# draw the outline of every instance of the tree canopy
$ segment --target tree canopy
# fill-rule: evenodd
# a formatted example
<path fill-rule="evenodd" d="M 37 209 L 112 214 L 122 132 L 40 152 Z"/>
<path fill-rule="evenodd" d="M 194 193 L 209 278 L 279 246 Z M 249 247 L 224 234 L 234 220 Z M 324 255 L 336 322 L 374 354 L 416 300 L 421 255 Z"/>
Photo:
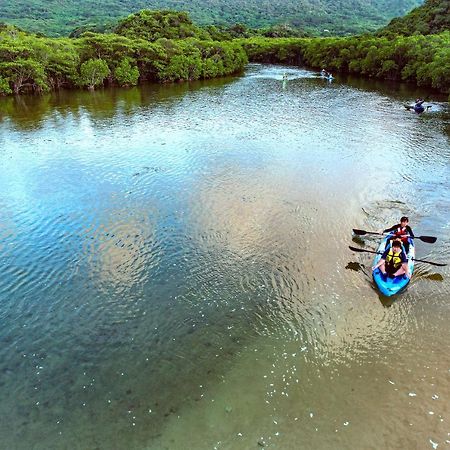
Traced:
<path fill-rule="evenodd" d="M 211 38 L 208 32 L 194 25 L 186 12 L 181 12 L 165 10 L 161 11 L 143 10 L 139 12 L 131 15 L 119 21 L 114 33 L 132 38 L 141 38 L 150 41 L 155 41 L 161 38 L 174 39 L 183 39 L 191 37 L 200 39 Z"/>
<path fill-rule="evenodd" d="M 9 25 L 0 25 L 0 94 L 39 93 L 53 89 L 82 87 L 90 89 L 106 85 L 132 86 L 141 81 L 171 82 L 223 76 L 242 71 L 248 60 L 262 62 L 300 64 L 316 68 L 326 67 L 329 71 L 358 74 L 368 77 L 406 81 L 448 92 L 450 88 L 450 31 L 427 35 L 416 34 L 409 36 L 390 34 L 384 36 L 366 35 L 348 37 L 312 38 L 266 37 L 242 24 L 226 27 L 196 27 L 186 13 L 145 10 L 121 20 L 116 33 L 96 33 L 89 31 L 76 38 L 49 38 L 28 33 Z M 287 30 L 272 28 L 272 33 L 282 35 Z M 437 0 L 429 0 L 428 6 Z"/>
<path fill-rule="evenodd" d="M 423 86 L 431 87 L 448 94 L 450 88 L 450 31 L 434 35 L 397 36 L 393 38 L 369 36 L 344 37 L 340 38 L 272 39 L 254 38 L 240 41 L 244 47 L 250 60 L 260 62 L 299 64 L 319 69 L 325 67 L 328 71 L 335 72 L 358 74 L 367 77 L 411 82 Z"/>
<path fill-rule="evenodd" d="M 286 25 L 314 34 L 331 34 L 352 34 L 373 31 L 386 24 L 391 18 L 404 15 L 413 8 L 422 4 L 423 0 L 304 0 L 77 0 L 14 0 L 0 2 L 0 20 L 13 24 L 33 32 L 40 32 L 50 36 L 67 36 L 76 29 L 86 27 L 91 31 L 100 31 L 111 30 L 119 19 L 141 9 L 168 10 L 187 11 L 197 25 L 224 25 L 228 26 L 241 23 L 250 28 L 264 28 L 276 25 Z"/>
<path fill-rule="evenodd" d="M 164 82 L 201 79 L 228 75 L 241 71 L 247 62 L 247 56 L 241 45 L 233 41 L 225 41 L 221 42 L 191 38 L 187 39 L 174 39 L 160 38 L 153 42 L 136 37 L 132 39 L 128 37 L 115 34 L 84 33 L 81 38 L 48 38 L 27 33 L 11 26 L 5 26 L 0 32 L 0 94 L 38 93 L 63 87 L 69 88 L 84 87 L 91 89 L 103 85 L 131 86 L 145 80 Z"/>
<path fill-rule="evenodd" d="M 416 34 L 436 34 L 450 29 L 450 0 L 427 0 L 423 6 L 414 9 L 410 13 L 403 17 L 396 18 L 391 21 L 388 26 L 381 29 L 377 34 L 381 36 L 390 35 L 403 35 L 408 36 Z"/>

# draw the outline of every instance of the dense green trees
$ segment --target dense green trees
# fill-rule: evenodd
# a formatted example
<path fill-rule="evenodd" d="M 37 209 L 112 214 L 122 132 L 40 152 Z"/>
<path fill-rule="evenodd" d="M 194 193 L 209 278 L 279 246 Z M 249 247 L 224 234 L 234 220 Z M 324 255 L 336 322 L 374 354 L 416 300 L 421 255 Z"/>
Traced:
<path fill-rule="evenodd" d="M 203 27 L 199 27 L 193 24 L 187 13 L 166 10 L 162 11 L 143 10 L 137 13 L 133 14 L 120 21 L 118 25 L 114 29 L 114 33 L 133 39 L 143 39 L 152 42 L 162 38 L 173 39 L 184 39 L 192 37 L 201 40 L 213 40 L 217 41 L 230 40 L 238 38 L 247 38 L 256 36 L 275 37 L 306 37 L 308 34 L 285 24 L 272 26 L 259 29 L 253 29 L 244 24 L 239 23 L 231 25 L 211 25 Z M 80 37 L 84 34 L 79 29 L 78 32 L 71 34 L 75 37 Z M 86 29 L 84 33 L 90 30 Z"/>
<path fill-rule="evenodd" d="M 341 38 L 266 38 L 254 35 L 254 31 L 242 25 L 231 27 L 211 27 L 201 29 L 195 26 L 184 13 L 142 11 L 125 19 L 119 26 L 120 35 L 114 33 L 104 34 L 85 32 L 78 38 L 49 38 L 29 34 L 11 26 L 0 26 L 0 94 L 38 93 L 65 87 L 84 87 L 90 89 L 104 85 L 132 86 L 143 80 L 170 82 L 222 76 L 238 72 L 243 69 L 248 59 L 252 61 L 305 65 L 317 68 L 325 67 L 329 71 L 359 74 L 368 77 L 407 81 L 449 92 L 450 86 L 450 31 L 430 35 L 394 36 L 390 35 L 378 37 L 369 35 Z M 254 36 L 246 39 L 231 39 L 237 36 Z"/>
<path fill-rule="evenodd" d="M 210 39 L 210 35 L 204 30 L 194 25 L 186 12 L 178 12 L 165 10 L 161 11 L 143 10 L 139 12 L 131 15 L 120 21 L 114 32 L 133 39 L 140 38 L 149 41 L 155 41 L 161 38 L 174 39 L 183 39 L 193 37 L 200 39 Z"/>
<path fill-rule="evenodd" d="M 444 92 L 449 92 L 450 86 L 450 31 L 435 35 L 398 36 L 392 39 L 367 36 L 340 38 L 277 39 L 269 39 L 255 38 L 241 41 L 248 55 L 250 60 L 262 62 L 300 64 L 318 68 L 324 67 L 331 72 L 341 72 L 359 74 L 369 77 L 415 82 L 419 85 L 432 87 Z"/>
<path fill-rule="evenodd" d="M 80 74 L 77 81 L 80 86 L 86 87 L 91 90 L 92 90 L 97 86 L 101 85 L 110 72 L 107 62 L 99 58 L 94 59 L 90 59 L 81 64 L 80 69 Z"/>
<path fill-rule="evenodd" d="M 139 70 L 131 58 L 126 57 L 121 60 L 117 66 L 114 72 L 115 79 L 116 79 L 119 85 L 125 87 L 134 86 L 138 83 L 139 75 L 140 75 Z"/>
<path fill-rule="evenodd" d="M 154 42 L 150 42 L 137 37 L 132 39 L 114 34 L 105 34 L 85 33 L 81 38 L 75 39 L 64 38 L 54 39 L 27 34 L 13 27 L 3 27 L 0 33 L 0 94 L 33 92 L 37 93 L 63 87 L 84 87 L 91 89 L 104 84 L 109 85 L 131 86 L 137 84 L 138 80 L 150 80 L 164 82 L 205 78 L 228 75 L 242 70 L 247 62 L 246 54 L 241 45 L 231 41 L 218 42 L 212 41 L 202 41 L 197 39 L 173 40 L 162 38 Z"/>
<path fill-rule="evenodd" d="M 77 38 L 83 30 L 101 32 L 112 29 L 114 23 L 121 18 L 141 9 L 150 7 L 156 10 L 170 10 L 187 11 L 197 25 L 233 25 L 240 22 L 251 28 L 263 28 L 283 24 L 314 34 L 324 34 L 326 28 L 334 35 L 373 31 L 386 24 L 391 18 L 403 15 L 413 8 L 422 4 L 422 0 L 269 0 L 150 0 L 77 0 L 21 0 L 7 1 L 0 1 L 0 20 L 19 26 L 32 32 L 40 32 L 50 36 L 68 36 L 73 30 Z"/>
<path fill-rule="evenodd" d="M 425 4 L 415 9 L 405 16 L 393 19 L 388 26 L 381 29 L 377 34 L 380 36 L 394 36 L 399 34 L 407 36 L 418 34 L 436 34 L 450 29 L 450 0 L 427 0 Z"/>

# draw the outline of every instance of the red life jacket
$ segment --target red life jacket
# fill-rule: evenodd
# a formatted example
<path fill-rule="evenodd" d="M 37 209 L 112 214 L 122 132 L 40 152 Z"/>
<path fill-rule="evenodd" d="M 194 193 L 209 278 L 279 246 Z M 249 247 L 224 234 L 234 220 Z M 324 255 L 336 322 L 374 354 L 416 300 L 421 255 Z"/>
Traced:
<path fill-rule="evenodd" d="M 402 242 L 407 243 L 408 241 L 408 237 L 404 235 L 408 235 L 409 234 L 406 228 L 407 227 L 403 228 L 400 225 L 395 232 L 394 230 L 394 236 L 398 237 L 400 238 Z"/>

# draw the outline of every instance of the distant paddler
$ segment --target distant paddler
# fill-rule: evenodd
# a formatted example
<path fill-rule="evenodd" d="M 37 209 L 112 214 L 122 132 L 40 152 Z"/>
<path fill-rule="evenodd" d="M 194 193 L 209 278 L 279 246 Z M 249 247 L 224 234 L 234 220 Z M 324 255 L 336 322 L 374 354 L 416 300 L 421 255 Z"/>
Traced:
<path fill-rule="evenodd" d="M 413 110 L 412 111 L 418 114 L 422 114 L 423 112 L 428 111 L 431 107 L 432 109 L 432 105 L 425 106 L 422 104 L 426 101 L 417 97 L 413 106 L 407 105 L 405 105 L 405 108 L 409 111 Z"/>
<path fill-rule="evenodd" d="M 288 80 L 288 74 L 285 72 L 284 72 L 282 81 L 283 83 L 283 90 L 286 86 L 286 84 Z"/>
<path fill-rule="evenodd" d="M 320 73 L 321 77 L 326 78 L 328 78 L 328 72 L 323 68 Z"/>

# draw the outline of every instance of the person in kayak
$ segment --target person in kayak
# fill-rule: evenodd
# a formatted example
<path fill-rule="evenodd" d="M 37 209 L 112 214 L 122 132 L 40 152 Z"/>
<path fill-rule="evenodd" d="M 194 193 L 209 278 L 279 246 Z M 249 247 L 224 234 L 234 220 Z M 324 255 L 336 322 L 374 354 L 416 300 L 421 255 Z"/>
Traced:
<path fill-rule="evenodd" d="M 414 237 L 414 233 L 409 225 L 409 218 L 405 216 L 400 218 L 400 223 L 393 226 L 384 230 L 383 229 L 383 233 L 393 233 L 394 235 L 392 239 L 400 239 L 404 247 L 406 254 L 408 254 L 409 250 L 409 244 L 408 237 Z M 389 240 L 386 245 L 387 249 L 389 242 Z"/>
<path fill-rule="evenodd" d="M 432 108 L 432 105 L 425 106 L 422 104 L 426 101 L 419 98 L 415 100 L 414 105 L 404 105 L 406 109 L 406 110 L 411 111 L 419 115 L 427 111 Z"/>
<path fill-rule="evenodd" d="M 406 255 L 402 248 L 400 241 L 396 240 L 392 242 L 391 247 L 386 249 L 378 262 L 372 269 L 374 272 L 378 267 L 384 275 L 388 275 L 392 277 L 400 276 L 405 274 L 409 279 L 410 277 L 408 262 Z"/>
<path fill-rule="evenodd" d="M 424 108 L 423 104 L 425 100 L 420 99 L 416 99 L 415 102 L 414 106 L 413 108 L 416 113 L 419 114 L 423 113 L 425 110 L 425 106 Z"/>
<path fill-rule="evenodd" d="M 321 76 L 327 78 L 328 76 L 328 72 L 323 68 L 321 71 Z"/>

